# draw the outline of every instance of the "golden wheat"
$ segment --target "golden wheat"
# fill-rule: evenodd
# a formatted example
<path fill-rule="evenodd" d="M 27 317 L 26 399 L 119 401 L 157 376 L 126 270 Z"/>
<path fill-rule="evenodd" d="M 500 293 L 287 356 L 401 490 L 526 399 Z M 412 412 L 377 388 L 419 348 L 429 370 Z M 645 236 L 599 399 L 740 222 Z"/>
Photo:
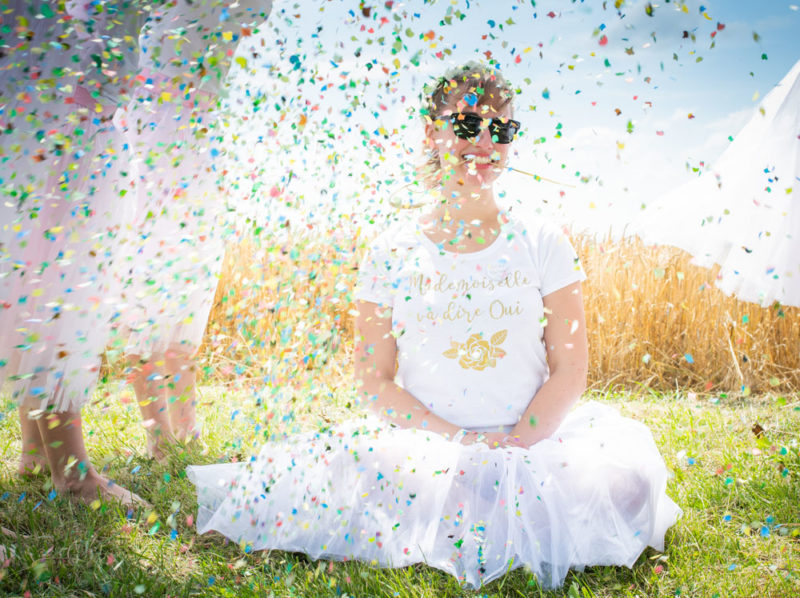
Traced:
<path fill-rule="evenodd" d="M 573 239 L 588 276 L 584 289 L 590 347 L 590 380 L 594 387 L 631 387 L 637 385 L 662 390 L 681 388 L 714 392 L 791 391 L 800 387 L 800 339 L 797 308 L 777 306 L 765 308 L 724 295 L 714 285 L 716 271 L 692 265 L 688 254 L 672 247 L 646 247 L 637 238 L 614 242 L 577 237 Z"/>
<path fill-rule="evenodd" d="M 800 334 L 797 308 L 778 306 L 764 308 L 723 295 L 714 285 L 715 272 L 692 265 L 688 254 L 670 247 L 645 247 L 638 239 L 602 240 L 587 236 L 572 237 L 587 274 L 584 290 L 590 350 L 590 387 L 600 389 L 638 389 L 703 391 L 719 393 L 790 392 L 800 388 Z M 365 245 L 351 240 L 346 246 L 303 238 L 279 244 L 264 239 L 230 244 L 201 357 L 208 371 L 223 379 L 262 374 L 266 363 L 278 364 L 284 382 L 292 378 L 292 372 L 314 369 L 330 361 L 340 372 L 349 369 L 353 331 L 352 295 L 359 261 Z"/>

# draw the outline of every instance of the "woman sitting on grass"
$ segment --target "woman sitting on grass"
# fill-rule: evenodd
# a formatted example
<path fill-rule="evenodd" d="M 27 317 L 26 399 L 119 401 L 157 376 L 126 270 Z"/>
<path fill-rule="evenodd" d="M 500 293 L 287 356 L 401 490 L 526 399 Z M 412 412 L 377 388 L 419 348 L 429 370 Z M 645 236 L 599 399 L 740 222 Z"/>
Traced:
<path fill-rule="evenodd" d="M 568 569 L 594 565 L 632 565 L 647 545 L 662 549 L 665 531 L 681 512 L 665 493 L 667 472 L 648 428 L 602 405 L 589 403 L 569 411 L 586 387 L 587 347 L 580 283 L 584 275 L 574 251 L 562 233 L 535 218 L 522 218 L 498 208 L 493 188 L 520 125 L 513 118 L 512 91 L 497 71 L 469 63 L 440 79 L 425 100 L 425 136 L 436 176 L 434 208 L 417 221 L 394 226 L 375 241 L 359 272 L 356 371 L 361 396 L 377 416 L 267 446 L 249 464 L 190 467 L 189 474 L 198 489 L 200 533 L 214 529 L 252 549 L 278 549 L 303 552 L 314 558 L 355 559 L 393 568 L 423 561 L 476 588 L 516 567 L 527 566 L 545 587 L 560 586 Z"/>

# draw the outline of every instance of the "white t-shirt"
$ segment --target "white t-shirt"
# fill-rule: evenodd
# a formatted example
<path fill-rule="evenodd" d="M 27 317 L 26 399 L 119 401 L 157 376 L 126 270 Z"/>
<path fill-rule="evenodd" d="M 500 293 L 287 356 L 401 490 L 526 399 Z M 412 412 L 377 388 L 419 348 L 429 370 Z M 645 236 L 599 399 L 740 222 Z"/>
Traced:
<path fill-rule="evenodd" d="M 542 297 L 585 278 L 576 253 L 566 237 L 554 225 L 538 220 L 524 221 L 512 216 L 494 242 L 476 253 L 450 253 L 430 240 L 414 222 L 393 226 L 376 239 L 360 268 L 356 298 L 392 308 L 392 328 L 396 339 L 398 368 L 395 381 L 443 419 L 466 429 L 508 429 L 517 422 L 549 374 L 543 338 L 544 311 Z"/>

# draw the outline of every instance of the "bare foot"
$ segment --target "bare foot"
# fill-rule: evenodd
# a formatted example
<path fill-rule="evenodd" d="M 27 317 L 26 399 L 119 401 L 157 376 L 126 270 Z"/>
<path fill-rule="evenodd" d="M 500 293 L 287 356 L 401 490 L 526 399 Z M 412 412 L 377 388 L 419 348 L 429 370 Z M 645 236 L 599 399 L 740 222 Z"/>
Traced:
<path fill-rule="evenodd" d="M 188 448 L 191 448 L 197 446 L 204 446 L 202 439 L 202 427 L 196 423 L 194 425 L 182 428 L 178 427 L 174 428 L 174 432 L 179 441 Z"/>
<path fill-rule="evenodd" d="M 163 465 L 171 465 L 191 463 L 201 455 L 207 455 L 209 451 L 208 447 L 199 435 L 185 439 L 177 441 L 176 444 L 171 445 L 166 452 L 166 457 L 164 461 L 159 461 Z"/>
<path fill-rule="evenodd" d="M 49 466 L 46 458 L 42 455 L 27 453 L 21 455 L 18 467 L 18 475 L 25 478 L 29 478 L 36 477 L 40 475 L 45 475 L 49 473 Z"/>
<path fill-rule="evenodd" d="M 206 451 L 208 448 L 206 444 L 200 435 L 195 435 L 185 441 L 185 445 L 188 449 L 195 450 Z"/>
<path fill-rule="evenodd" d="M 168 460 L 169 455 L 174 451 L 178 441 L 174 434 L 164 426 L 159 425 L 153 420 L 146 420 L 143 424 L 146 430 L 147 454 L 161 464 L 165 464 Z"/>
<path fill-rule="evenodd" d="M 197 425 L 189 427 L 178 427 L 174 428 L 174 432 L 177 439 L 179 439 L 182 443 L 187 444 L 191 443 L 197 440 L 201 437 L 201 428 Z"/>
<path fill-rule="evenodd" d="M 179 445 L 179 442 L 172 436 L 168 437 L 161 435 L 154 437 L 149 434 L 147 436 L 147 449 L 149 456 L 162 465 L 168 463 L 170 455 L 174 453 Z"/>
<path fill-rule="evenodd" d="M 139 506 L 150 507 L 149 503 L 134 493 L 108 479 L 92 469 L 82 480 L 76 479 L 67 480 L 59 490 L 67 492 L 79 500 L 87 504 L 92 504 L 95 500 L 108 501 L 116 501 L 125 506 Z"/>

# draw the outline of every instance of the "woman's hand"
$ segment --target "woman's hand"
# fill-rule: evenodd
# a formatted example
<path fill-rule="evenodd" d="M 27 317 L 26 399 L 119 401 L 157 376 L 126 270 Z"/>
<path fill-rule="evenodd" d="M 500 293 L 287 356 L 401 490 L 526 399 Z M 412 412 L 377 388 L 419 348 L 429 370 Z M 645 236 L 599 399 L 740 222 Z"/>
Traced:
<path fill-rule="evenodd" d="M 544 438 L 544 436 L 537 433 L 537 431 L 529 426 L 525 429 L 521 428 L 518 423 L 507 435 L 509 446 L 514 446 L 524 448 L 529 448 Z"/>
<path fill-rule="evenodd" d="M 485 443 L 491 449 L 502 448 L 506 448 L 514 446 L 519 446 L 511 436 L 503 432 L 488 432 L 486 433 L 471 431 L 465 433 L 460 441 L 461 444 L 470 445 L 470 444 Z"/>

